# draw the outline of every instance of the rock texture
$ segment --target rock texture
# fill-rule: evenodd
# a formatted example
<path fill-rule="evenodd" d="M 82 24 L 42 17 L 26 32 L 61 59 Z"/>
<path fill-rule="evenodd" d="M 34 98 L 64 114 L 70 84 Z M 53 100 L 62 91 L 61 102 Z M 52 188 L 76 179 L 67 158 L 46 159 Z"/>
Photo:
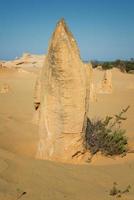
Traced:
<path fill-rule="evenodd" d="M 44 159 L 69 161 L 76 158 L 83 150 L 83 138 L 89 105 L 90 82 L 91 70 L 91 66 L 84 64 L 81 60 L 79 50 L 76 42 L 72 34 L 69 30 L 63 19 L 58 22 L 58 23 L 54 32 L 51 39 L 44 65 L 40 76 L 37 82 L 35 96 L 35 107 L 39 112 L 39 141 L 37 153 L 37 158 Z"/>

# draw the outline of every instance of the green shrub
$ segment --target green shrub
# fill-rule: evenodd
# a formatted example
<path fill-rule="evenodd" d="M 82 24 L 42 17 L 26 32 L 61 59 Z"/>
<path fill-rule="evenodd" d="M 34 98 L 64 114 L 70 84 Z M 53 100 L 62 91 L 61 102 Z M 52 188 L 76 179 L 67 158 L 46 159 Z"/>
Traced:
<path fill-rule="evenodd" d="M 129 62 L 128 60 L 126 63 L 126 71 L 128 72 L 132 70 L 134 70 L 134 61 Z"/>
<path fill-rule="evenodd" d="M 123 120 L 126 120 L 126 118 L 122 115 L 128 110 L 129 106 L 127 108 L 122 110 L 119 115 L 116 115 L 112 117 L 107 116 L 103 121 L 103 119 L 93 120 L 92 121 L 88 119 L 87 118 L 87 123 L 85 139 L 85 143 L 86 149 L 90 150 L 91 154 L 94 154 L 98 152 L 99 151 L 104 154 L 107 155 L 116 155 L 125 154 L 123 153 L 127 152 L 127 139 L 125 135 L 125 130 L 121 129 L 120 125 Z"/>
<path fill-rule="evenodd" d="M 96 61 L 91 61 L 93 68 L 95 68 L 100 65 L 101 65 L 103 70 L 111 69 L 113 68 L 117 68 L 121 70 L 123 72 L 128 72 L 132 70 L 134 70 L 134 58 L 129 59 L 131 60 L 120 60 L 120 59 L 113 61 L 104 61 L 102 62 L 98 61 L 94 60 Z"/>
<path fill-rule="evenodd" d="M 111 69 L 114 67 L 112 62 L 104 62 L 102 65 L 102 67 L 104 70 Z"/>

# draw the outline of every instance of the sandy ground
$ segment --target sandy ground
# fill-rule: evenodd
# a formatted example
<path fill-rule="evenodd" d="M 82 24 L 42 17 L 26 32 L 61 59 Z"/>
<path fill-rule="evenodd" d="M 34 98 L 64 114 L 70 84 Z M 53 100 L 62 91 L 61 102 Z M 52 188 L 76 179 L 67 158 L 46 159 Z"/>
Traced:
<path fill-rule="evenodd" d="M 38 140 L 37 126 L 32 123 L 34 107 L 33 106 L 33 90 L 37 74 L 29 72 L 15 72 L 11 70 L 0 73 L 0 85 L 4 83 L 8 84 L 10 88 L 9 92 L 4 94 L 0 94 L 0 200 L 15 200 L 19 199 L 30 200 L 61 200 L 65 199 L 70 200 L 112 200 L 119 199 L 109 195 L 110 190 L 114 182 L 118 183 L 117 187 L 122 190 L 131 185 L 130 192 L 122 195 L 121 200 L 134 200 L 134 154 L 129 154 L 123 158 L 118 157 L 114 158 L 108 158 L 98 155 L 93 158 L 91 163 L 84 165 L 72 165 L 34 159 Z M 119 113 L 121 109 L 125 107 L 130 104 L 130 108 L 126 114 L 128 119 L 124 123 L 122 127 L 126 129 L 126 133 L 129 141 L 129 144 L 133 149 L 134 145 L 134 127 L 133 123 L 134 113 L 134 75 L 128 74 L 124 74 L 114 70 L 113 75 L 113 93 L 108 95 L 104 94 L 97 94 L 97 102 L 90 103 L 89 117 L 102 117 L 113 114 Z M 99 83 L 103 76 L 104 72 L 98 71 L 94 71 L 94 80 Z"/>

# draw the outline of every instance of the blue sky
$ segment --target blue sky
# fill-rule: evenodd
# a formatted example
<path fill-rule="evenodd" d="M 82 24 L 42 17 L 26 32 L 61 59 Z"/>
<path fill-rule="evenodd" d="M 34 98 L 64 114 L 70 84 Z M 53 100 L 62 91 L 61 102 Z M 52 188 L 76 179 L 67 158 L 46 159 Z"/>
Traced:
<path fill-rule="evenodd" d="M 57 22 L 60 18 L 64 17 L 67 23 L 74 35 L 78 43 L 81 53 L 81 57 L 86 60 L 96 59 L 101 60 L 128 59 L 134 56 L 134 0 L 0 0 L 0 59 L 13 59 L 17 56 L 21 56 L 22 52 L 28 52 L 38 54 L 46 54 L 49 40 Z"/>

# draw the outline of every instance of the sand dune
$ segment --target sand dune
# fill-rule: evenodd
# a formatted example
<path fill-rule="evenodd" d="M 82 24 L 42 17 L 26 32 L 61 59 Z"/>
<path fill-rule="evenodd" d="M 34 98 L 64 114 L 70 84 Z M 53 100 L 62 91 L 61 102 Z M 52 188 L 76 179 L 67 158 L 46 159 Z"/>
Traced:
<path fill-rule="evenodd" d="M 56 163 L 48 161 L 44 161 L 31 159 L 24 157 L 17 156 L 11 153 L 1 150 L 0 153 L 0 164 L 1 168 L 0 175 L 0 199 L 6 200 L 9 199 L 13 200 L 20 196 L 23 192 L 27 192 L 21 199 L 33 200 L 42 199 L 58 199 L 56 200 L 65 199 L 83 200 L 90 199 L 96 200 L 99 199 L 105 200 L 112 199 L 109 194 L 111 187 L 112 189 L 113 182 L 117 182 L 120 189 L 124 189 L 130 184 L 132 187 L 134 183 L 134 176 L 133 172 L 134 166 L 134 162 L 130 161 L 121 164 L 111 165 L 101 165 L 96 166 L 91 164 L 78 166 L 79 165 L 71 165 Z M 122 199 L 132 200 L 134 196 L 134 192 L 133 187 L 128 194 L 123 195 Z"/>

